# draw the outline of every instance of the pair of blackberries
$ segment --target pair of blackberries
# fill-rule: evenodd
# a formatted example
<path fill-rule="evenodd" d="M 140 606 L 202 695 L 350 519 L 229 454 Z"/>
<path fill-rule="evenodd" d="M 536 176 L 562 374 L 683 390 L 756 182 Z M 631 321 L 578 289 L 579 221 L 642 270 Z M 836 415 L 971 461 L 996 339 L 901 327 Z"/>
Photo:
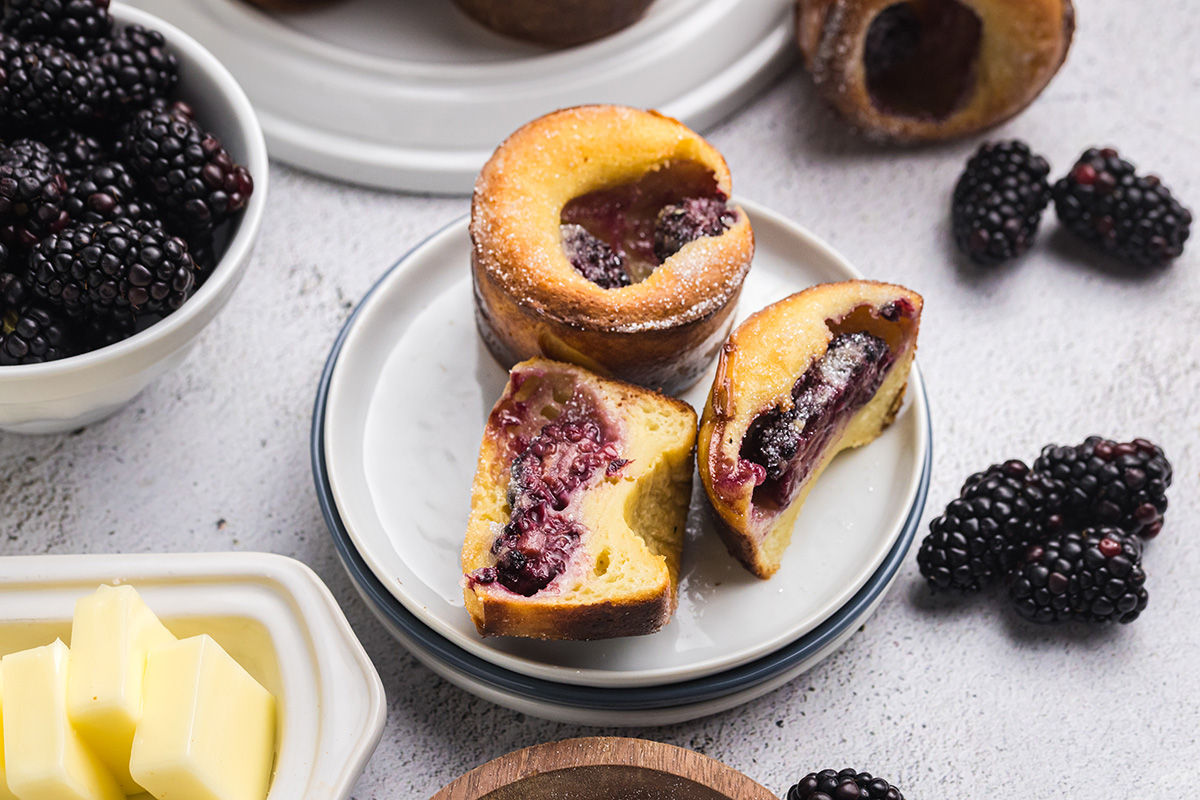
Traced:
<path fill-rule="evenodd" d="M 1083 153 L 1069 173 L 1051 187 L 1048 181 L 1049 165 L 1045 158 L 1033 153 L 1023 141 L 986 142 L 969 161 L 955 188 L 952 204 L 952 224 L 956 245 L 973 261 L 984 266 L 998 264 L 1025 253 L 1035 237 L 1043 211 L 1052 197 L 1060 223 L 1076 235 L 1124 261 L 1144 268 L 1162 265 L 1181 255 L 1193 217 L 1156 176 L 1138 176 L 1134 165 L 1120 157 L 1115 149 L 1090 149 Z"/>
<path fill-rule="evenodd" d="M 932 524 L 918 551 L 918 567 L 932 590 L 968 594 L 977 592 L 1006 577 L 1011 601 L 1020 616 L 1038 622 L 1058 622 L 1073 618 L 1088 622 L 1133 621 L 1146 606 L 1145 574 L 1141 566 L 1141 542 L 1160 533 L 1167 504 L 1166 491 L 1172 480 L 1172 469 L 1161 448 L 1143 438 L 1120 444 L 1094 435 L 1077 446 L 1046 446 L 1032 468 L 1018 460 L 1010 460 L 968 477 L 960 494 Z"/>

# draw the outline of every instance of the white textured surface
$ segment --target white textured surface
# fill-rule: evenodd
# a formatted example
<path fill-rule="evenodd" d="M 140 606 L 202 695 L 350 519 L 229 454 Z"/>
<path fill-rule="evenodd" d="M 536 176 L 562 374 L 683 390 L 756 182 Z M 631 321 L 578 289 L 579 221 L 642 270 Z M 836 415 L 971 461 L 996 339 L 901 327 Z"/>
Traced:
<path fill-rule="evenodd" d="M 736 192 L 796 218 L 871 276 L 910 285 L 927 299 L 920 354 L 934 421 L 934 477 L 925 521 L 938 514 L 970 472 L 1007 457 L 1033 458 L 1045 442 L 1074 443 L 1095 432 L 1123 439 L 1143 434 L 1163 444 L 1176 468 L 1165 530 L 1146 550 L 1150 607 L 1134 625 L 1096 631 L 1030 628 L 1015 623 L 999 604 L 978 598 L 961 605 L 927 598 L 912 555 L 878 613 L 841 651 L 790 685 L 738 710 L 679 726 L 602 732 L 642 736 L 696 749 L 741 770 L 780 795 L 805 771 L 849 764 L 889 777 L 911 798 L 1017 796 L 1048 784 L 1076 797 L 1106 797 L 1137 786 L 1141 797 L 1166 799 L 1194 778 L 1200 715 L 1200 580 L 1199 425 L 1194 402 L 1200 391 L 1200 242 L 1169 270 L 1135 278 L 1070 240 L 1049 216 L 1034 251 L 1015 264 L 985 274 L 961 264 L 949 240 L 948 197 L 963 163 L 981 139 L 918 149 L 883 148 L 847 135 L 796 71 L 710 135 L 731 163 Z M 270 550 L 295 556 L 312 565 L 331 586 L 382 674 L 390 704 L 383 741 L 356 789 L 357 798 L 424 798 L 464 771 L 517 747 L 598 731 L 530 719 L 479 700 L 436 678 L 393 642 L 359 601 L 337 561 L 316 504 L 309 467 L 308 438 L 313 393 L 327 350 L 351 307 L 388 265 L 425 236 L 466 211 L 468 202 L 393 195 L 346 187 L 276 167 L 261 241 L 243 285 L 183 368 L 150 386 L 123 414 L 72 435 L 32 438 L 0 434 L 0 553 L 225 550 Z M 1090 144 L 1113 144 L 1144 170 L 1157 172 L 1193 210 L 1200 209 L 1200 57 L 1195 47 L 1195 6 L 1188 0 L 1159 0 L 1151 13 L 1134 13 L 1125 0 L 1081 0 L 1076 44 L 1063 71 L 1032 108 L 991 135 L 1023 137 L 1050 159 L 1057 176 Z"/>

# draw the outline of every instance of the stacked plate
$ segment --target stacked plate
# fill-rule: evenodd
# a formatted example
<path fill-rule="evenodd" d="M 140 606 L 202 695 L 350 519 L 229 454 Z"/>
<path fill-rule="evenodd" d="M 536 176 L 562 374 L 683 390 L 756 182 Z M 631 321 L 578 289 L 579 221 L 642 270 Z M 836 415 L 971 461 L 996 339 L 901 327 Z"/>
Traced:
<path fill-rule="evenodd" d="M 469 512 L 471 482 L 486 416 L 508 377 L 479 340 L 474 326 L 467 221 L 461 219 L 426 240 L 384 275 L 353 313 L 335 343 L 320 382 L 311 434 L 314 474 L 323 510 L 339 554 L 365 600 L 387 628 L 423 663 L 457 685 L 489 700 L 539 717 L 581 724 L 640 725 L 673 723 L 732 708 L 788 682 L 832 652 L 870 616 L 890 586 L 914 538 L 928 488 L 931 455 L 929 415 L 921 375 L 914 366 L 904 406 L 893 425 L 871 445 L 836 458 L 807 499 L 781 570 L 768 582 L 751 577 L 726 552 L 712 527 L 701 490 L 692 497 L 677 614 L 663 630 L 650 636 L 591 642 L 548 642 L 479 637 L 462 603 L 459 551 Z M 739 302 L 738 319 L 813 283 L 861 277 L 843 258 L 799 226 L 763 208 L 742 201 L 755 229 L 757 252 Z M 682 398 L 702 409 L 711 380 L 703 380 Z"/>
<path fill-rule="evenodd" d="M 642 19 L 620 32 L 583 46 L 553 50 L 507 39 L 478 25 L 447 0 L 341 0 L 307 12 L 268 12 L 246 0 L 129 0 L 183 28 L 218 56 L 242 85 L 257 110 L 272 157 L 327 176 L 383 188 L 465 194 L 498 142 L 526 121 L 562 107 L 603 101 L 657 109 L 701 131 L 729 113 L 796 60 L 792 0 L 656 0 Z"/>

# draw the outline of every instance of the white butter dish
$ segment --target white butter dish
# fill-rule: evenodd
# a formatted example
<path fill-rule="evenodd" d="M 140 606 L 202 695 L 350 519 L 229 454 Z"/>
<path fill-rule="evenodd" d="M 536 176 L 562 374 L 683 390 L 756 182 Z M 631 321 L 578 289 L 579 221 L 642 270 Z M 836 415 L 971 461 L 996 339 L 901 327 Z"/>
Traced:
<path fill-rule="evenodd" d="M 382 682 L 328 589 L 311 569 L 295 559 L 267 553 L 204 553 L 194 554 L 22 556 L 0 558 L 0 655 L 51 643 L 56 637 L 69 642 L 75 602 L 102 584 L 130 584 L 178 638 L 208 633 L 277 699 L 278 712 L 275 762 L 268 800 L 347 799 L 381 736 L 386 710 Z"/>

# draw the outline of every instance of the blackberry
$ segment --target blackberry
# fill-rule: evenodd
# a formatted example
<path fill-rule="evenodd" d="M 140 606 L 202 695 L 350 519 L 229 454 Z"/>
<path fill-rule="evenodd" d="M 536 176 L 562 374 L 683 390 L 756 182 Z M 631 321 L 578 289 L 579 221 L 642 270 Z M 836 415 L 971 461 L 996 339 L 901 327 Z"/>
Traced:
<path fill-rule="evenodd" d="M 64 207 L 68 186 L 62 168 L 48 147 L 40 142 L 29 139 L 19 139 L 6 146 L 0 145 L 0 236 L 7 241 L 29 247 L 47 235 L 63 229 L 68 220 Z"/>
<path fill-rule="evenodd" d="M 606 289 L 620 288 L 631 284 L 631 277 L 625 267 L 623 258 L 606 243 L 578 224 L 562 224 L 559 229 L 565 255 L 579 273 L 588 280 Z"/>
<path fill-rule="evenodd" d="M 883 9 L 870 24 L 863 47 L 863 65 L 866 72 L 868 85 L 875 85 L 878 77 L 906 61 L 914 54 L 920 45 L 922 34 L 921 19 L 908 3 L 897 3 Z"/>
<path fill-rule="evenodd" d="M 1083 153 L 1068 175 L 1055 184 L 1053 193 L 1057 215 L 1062 224 L 1076 235 L 1125 261 L 1141 267 L 1158 267 L 1181 255 L 1190 231 L 1192 215 L 1171 193 L 1156 175 L 1138 176 L 1134 165 L 1120 157 L 1115 149 L 1093 149 Z"/>
<path fill-rule="evenodd" d="M 79 223 L 41 242 L 32 252 L 30 267 L 31 284 L 34 293 L 74 315 L 89 314 L 111 318 L 134 318 L 146 314 L 167 315 L 181 306 L 192 293 L 195 283 L 195 267 L 182 239 L 171 235 L 155 223 L 118 221 L 104 224 Z"/>
<path fill-rule="evenodd" d="M 86 175 L 89 171 L 109 158 L 108 148 L 97 137 L 85 132 L 68 127 L 56 129 L 39 137 L 49 148 L 57 161 L 61 164 L 69 184 Z"/>
<path fill-rule="evenodd" d="M 1055 538 L 1033 547 L 1027 552 L 1025 562 L 1014 571 L 1009 580 L 1009 597 L 1017 614 L 1027 620 L 1043 624 L 1062 622 L 1072 617 L 1072 582 L 1082 561 L 1086 543 L 1085 537 L 1080 532 L 1068 532 L 1060 538 Z"/>
<path fill-rule="evenodd" d="M 92 119 L 98 116 L 108 79 L 86 60 L 51 43 L 41 42 L 14 43 L 8 39 L 0 49 L 3 61 L 0 65 L 0 115 L 14 130 L 35 132 L 42 128 Z"/>
<path fill-rule="evenodd" d="M 1033 468 L 1063 482 L 1066 489 L 1064 512 L 1072 523 L 1079 525 L 1098 525 L 1113 526 L 1146 539 L 1155 537 L 1161 529 L 1167 505 L 1166 490 L 1172 482 L 1172 468 L 1161 448 L 1149 441 L 1141 438 L 1125 443 L 1118 443 L 1093 435 L 1077 446 L 1046 446 Z"/>
<path fill-rule="evenodd" d="M 145 219 L 153 220 L 158 218 L 158 211 L 153 204 L 140 198 L 136 181 L 121 162 L 107 162 L 94 168 L 81 180 L 77 183 L 65 203 L 65 208 L 71 219 L 77 222 L 107 222 L 122 219 L 130 223 Z"/>
<path fill-rule="evenodd" d="M 948 505 L 943 515 L 934 520 L 918 551 L 917 560 L 922 575 L 934 591 L 946 590 L 964 593 L 976 593 L 1013 568 L 1030 545 L 1040 541 L 1063 524 L 1057 513 L 1065 488 L 1053 478 L 1033 472 L 1020 460 L 1010 460 L 969 477 L 963 486 L 959 497 Z"/>
<path fill-rule="evenodd" d="M 124 114 L 126 110 L 145 106 L 155 99 L 165 98 L 178 80 L 178 62 L 176 56 L 167 49 L 164 38 L 158 31 L 150 30 L 138 25 L 130 25 L 105 42 L 96 57 L 96 67 L 109 78 L 103 105 L 109 113 Z"/>
<path fill-rule="evenodd" d="M 123 130 L 118 142 L 118 152 L 163 211 L 166 222 L 183 235 L 193 235 L 209 231 L 246 205 L 253 188 L 251 177 L 245 167 L 235 163 L 215 135 L 204 132 L 183 108 L 160 103 L 149 108 L 136 111 Z"/>
<path fill-rule="evenodd" d="M 898 788 L 881 778 L 875 777 L 869 773 L 847 768 L 840 771 L 828 769 L 806 775 L 789 789 L 783 800 L 903 800 L 903 796 Z"/>
<path fill-rule="evenodd" d="M 756 486 L 768 480 L 779 481 L 791 468 L 791 461 L 797 454 L 801 441 L 801 433 L 806 421 L 793 410 L 774 408 L 757 417 L 751 424 L 744 438 L 740 454 L 743 460 L 750 463 L 756 474 Z"/>
<path fill-rule="evenodd" d="M 88 352 L 100 349 L 128 338 L 146 326 L 143 320 L 135 320 L 130 317 L 117 317 L 113 318 L 97 317 L 90 317 L 78 326 L 78 340 L 81 352 Z"/>
<path fill-rule="evenodd" d="M 1035 237 L 1043 211 L 1052 195 L 1047 180 L 1049 166 L 1045 159 L 1031 152 L 1025 143 L 1015 140 L 983 144 L 967 164 L 955 187 L 952 203 L 952 224 L 955 241 L 960 251 L 979 265 L 995 265 L 1019 256 L 1027 250 Z"/>
<path fill-rule="evenodd" d="M 1067 533 L 1030 548 L 1024 563 L 1013 573 L 1009 589 L 1009 596 L 1015 610 L 1024 619 L 1044 624 L 1075 620 L 1094 624 L 1115 621 L 1126 623 L 1133 621 L 1146 607 L 1148 596 L 1144 587 L 1145 575 L 1141 565 L 1140 545 L 1137 539 L 1117 529 L 1102 527 Z"/>
<path fill-rule="evenodd" d="M 216 243 L 212 234 L 199 234 L 186 239 L 186 244 L 196 266 L 197 287 L 201 285 L 214 271 L 219 260 L 216 251 Z"/>
<path fill-rule="evenodd" d="M 657 217 L 654 232 L 654 253 L 660 262 L 677 252 L 686 244 L 701 237 L 719 235 L 736 222 L 736 212 L 728 207 L 723 199 L 707 197 L 693 197 L 684 200 L 677 204 L 668 205 L 661 209 Z"/>
<path fill-rule="evenodd" d="M 28 289 L 27 284 L 17 273 L 5 272 L 7 248 L 0 244 L 0 310 L 23 307 L 28 296 Z"/>
<path fill-rule="evenodd" d="M 762 471 L 765 484 L 778 483 L 778 490 L 786 495 L 788 483 L 782 479 L 794 470 L 806 470 L 810 465 L 814 432 L 822 430 L 839 410 L 860 408 L 878 388 L 888 352 L 887 342 L 864 332 L 840 334 L 831 340 L 824 354 L 810 366 L 794 384 L 791 393 L 793 403 L 790 408 L 777 407 L 757 417 L 751 424 L 743 440 L 740 456 Z M 776 501 L 786 505 L 787 497 L 777 496 Z M 768 498 L 759 494 L 755 500 L 760 503 Z M 797 453 L 803 456 L 797 464 Z"/>
<path fill-rule="evenodd" d="M 1078 618 L 1087 623 L 1133 622 L 1147 606 L 1148 594 L 1144 586 L 1146 576 L 1141 564 L 1141 545 L 1138 539 L 1113 528 L 1095 528 L 1082 531 L 1089 543 L 1083 554 L 1083 564 L 1077 573 L 1077 587 L 1074 604 Z"/>
<path fill-rule="evenodd" d="M 3 20 L 3 30 L 25 42 L 51 42 L 77 55 L 86 56 L 110 36 L 112 21 L 108 12 L 109 0 L 8 0 L 8 9 Z"/>
<path fill-rule="evenodd" d="M 65 317 L 50 309 L 39 306 L 28 305 L 22 308 L 10 307 L 0 309 L 0 366 L 40 363 L 60 359 L 76 353 L 75 344 L 70 325 Z"/>
<path fill-rule="evenodd" d="M 168 113 L 191 120 L 195 120 L 195 112 L 193 107 L 189 104 L 181 100 L 169 100 L 165 98 L 157 98 L 150 103 L 148 107 L 156 113 Z"/>

